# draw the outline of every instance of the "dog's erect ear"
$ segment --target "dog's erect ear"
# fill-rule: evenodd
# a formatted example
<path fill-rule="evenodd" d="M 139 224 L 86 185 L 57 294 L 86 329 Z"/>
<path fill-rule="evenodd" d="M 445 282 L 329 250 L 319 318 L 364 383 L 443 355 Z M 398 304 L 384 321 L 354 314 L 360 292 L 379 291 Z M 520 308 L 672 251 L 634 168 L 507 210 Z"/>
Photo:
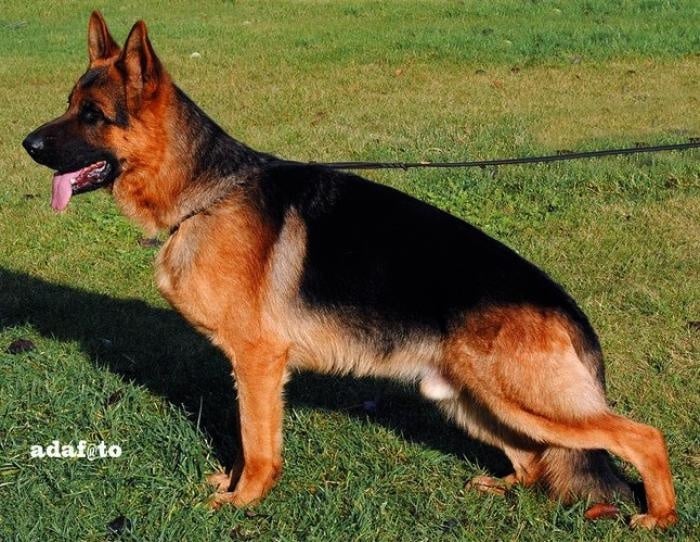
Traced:
<path fill-rule="evenodd" d="M 88 27 L 88 49 L 90 64 L 92 64 L 96 61 L 110 58 L 117 55 L 121 50 L 111 35 L 104 19 L 98 11 L 93 11 L 90 17 Z"/>
<path fill-rule="evenodd" d="M 140 107 L 142 101 L 150 99 L 156 93 L 163 72 L 161 64 L 154 51 L 147 34 L 147 29 L 144 21 L 138 21 L 132 28 L 116 65 L 121 69 L 126 78 L 129 107 L 133 109 Z"/>

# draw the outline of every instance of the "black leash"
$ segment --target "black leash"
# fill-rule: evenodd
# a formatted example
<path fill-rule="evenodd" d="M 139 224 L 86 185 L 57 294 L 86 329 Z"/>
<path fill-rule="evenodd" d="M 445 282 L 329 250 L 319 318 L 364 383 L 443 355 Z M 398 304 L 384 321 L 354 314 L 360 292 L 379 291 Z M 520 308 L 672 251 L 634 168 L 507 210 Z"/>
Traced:
<path fill-rule="evenodd" d="M 689 138 L 689 142 L 665 145 L 647 146 L 640 145 L 628 148 L 610 149 L 576 152 L 562 151 L 554 155 L 548 155 L 528 157 L 457 162 L 362 162 L 358 161 L 338 162 L 309 162 L 308 164 L 321 166 L 336 169 L 350 169 L 354 170 L 369 169 L 399 169 L 406 170 L 410 168 L 460 168 L 523 164 L 542 163 L 620 155 L 662 152 L 667 151 L 681 151 L 700 147 L 700 138 Z M 201 208 L 196 209 L 186 215 L 176 224 L 169 229 L 170 237 L 177 232 L 183 222 L 201 213 L 206 212 L 210 208 L 229 196 L 229 193 L 216 199 L 211 203 Z M 273 160 L 273 162 L 288 165 L 301 166 L 308 165 L 302 162 L 282 160 Z"/>
<path fill-rule="evenodd" d="M 554 155 L 549 155 L 526 157 L 454 162 L 363 162 L 359 161 L 337 162 L 311 162 L 311 164 L 318 165 L 334 169 L 350 169 L 354 170 L 371 169 L 399 169 L 406 170 L 410 168 L 463 168 L 523 164 L 544 163 L 611 156 L 686 150 L 700 147 L 700 138 L 690 138 L 689 142 L 664 145 L 646 146 L 639 146 L 624 148 L 576 152 L 564 151 Z"/>

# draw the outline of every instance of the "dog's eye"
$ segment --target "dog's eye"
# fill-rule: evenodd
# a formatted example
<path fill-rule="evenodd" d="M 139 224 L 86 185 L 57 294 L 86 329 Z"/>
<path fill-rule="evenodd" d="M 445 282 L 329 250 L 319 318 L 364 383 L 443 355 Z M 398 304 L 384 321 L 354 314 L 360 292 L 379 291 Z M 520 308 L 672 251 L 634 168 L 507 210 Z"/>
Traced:
<path fill-rule="evenodd" d="M 105 119 L 103 114 L 96 106 L 89 104 L 82 107 L 79 114 L 79 117 L 81 121 L 87 124 L 94 124 L 101 120 Z"/>

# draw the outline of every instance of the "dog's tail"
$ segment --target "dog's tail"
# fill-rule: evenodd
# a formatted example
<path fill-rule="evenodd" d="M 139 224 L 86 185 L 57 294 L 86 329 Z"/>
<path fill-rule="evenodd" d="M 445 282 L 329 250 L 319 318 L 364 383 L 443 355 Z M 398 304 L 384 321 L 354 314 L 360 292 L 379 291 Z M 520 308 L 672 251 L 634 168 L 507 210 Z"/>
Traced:
<path fill-rule="evenodd" d="M 579 450 L 553 447 L 546 450 L 541 460 L 542 472 L 542 480 L 553 497 L 565 503 L 569 503 L 581 499 L 589 499 L 594 502 L 611 502 L 615 497 L 628 499 L 632 497 L 631 487 L 617 476 L 611 464 L 609 454 L 602 450 Z"/>

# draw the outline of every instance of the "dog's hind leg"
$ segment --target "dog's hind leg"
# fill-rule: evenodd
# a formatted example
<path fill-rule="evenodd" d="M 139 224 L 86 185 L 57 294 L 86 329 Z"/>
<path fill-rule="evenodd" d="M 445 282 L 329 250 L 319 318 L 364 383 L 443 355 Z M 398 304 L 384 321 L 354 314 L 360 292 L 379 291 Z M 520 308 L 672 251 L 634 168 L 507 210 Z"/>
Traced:
<path fill-rule="evenodd" d="M 676 501 L 666 446 L 662 434 L 655 428 L 635 422 L 618 415 L 608 412 L 576 422 L 564 422 L 543 416 L 539 416 L 520 408 L 516 409 L 510 405 L 504 406 L 501 414 L 515 425 L 528 427 L 529 433 L 533 438 L 557 447 L 579 450 L 607 450 L 635 466 L 642 476 L 647 499 L 647 513 L 635 515 L 632 519 L 632 525 L 650 528 L 657 526 L 663 528 L 674 524 L 677 520 L 675 508 Z"/>
<path fill-rule="evenodd" d="M 487 340 L 475 335 L 468 327 L 460 334 L 455 333 L 446 351 L 444 372 L 455 385 L 467 390 L 484 409 L 503 425 L 535 442 L 550 448 L 593 451 L 606 450 L 633 464 L 641 474 L 646 492 L 648 513 L 633 517 L 632 524 L 645 527 L 666 527 L 676 522 L 674 488 L 664 439 L 657 429 L 637 423 L 612 413 L 607 406 L 602 384 L 591 369 L 582 362 L 571 341 L 569 326 L 562 324 L 562 317 L 543 311 L 514 309 L 509 312 L 503 309 L 496 319 L 495 331 Z"/>
<path fill-rule="evenodd" d="M 513 472 L 502 478 L 487 476 L 478 476 L 470 480 L 468 487 L 488 493 L 501 494 L 514 485 L 530 486 L 538 482 L 542 473 L 541 457 L 546 447 L 514 431 L 501 422 L 471 396 L 468 391 L 462 391 L 458 396 L 437 401 L 438 406 L 448 418 L 465 431 L 473 438 L 502 450 L 512 464 Z"/>

